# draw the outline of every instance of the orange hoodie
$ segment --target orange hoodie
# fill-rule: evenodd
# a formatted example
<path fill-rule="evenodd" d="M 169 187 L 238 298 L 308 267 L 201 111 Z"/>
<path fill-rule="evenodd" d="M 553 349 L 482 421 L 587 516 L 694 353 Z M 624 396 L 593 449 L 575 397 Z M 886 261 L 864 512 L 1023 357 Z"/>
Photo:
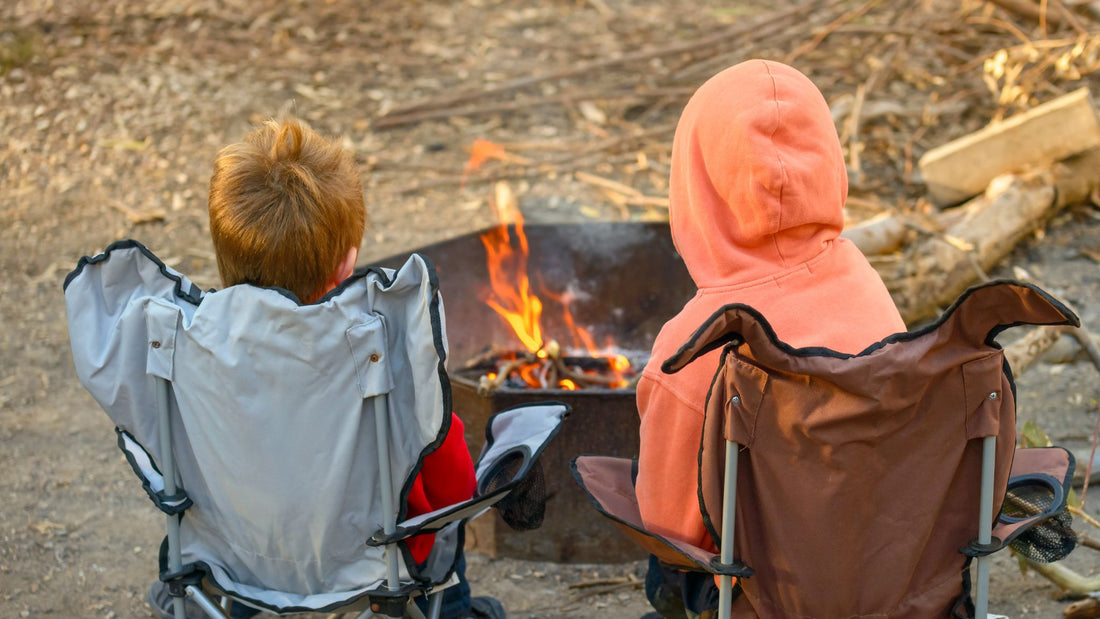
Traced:
<path fill-rule="evenodd" d="M 850 354 L 906 327 L 880 278 L 854 244 L 837 237 L 843 228 L 843 207 L 847 197 L 847 176 L 838 137 L 826 101 L 809 79 L 791 67 L 771 61 L 749 60 L 722 71 L 702 85 L 685 106 L 674 137 L 670 183 L 670 222 L 674 243 L 699 291 L 661 330 L 637 388 L 641 441 L 636 489 L 643 520 L 650 531 L 716 551 L 703 525 L 697 496 L 699 451 L 705 399 L 720 357 L 717 349 L 673 375 L 662 374 L 659 366 L 682 346 L 705 319 L 727 303 L 744 303 L 762 312 L 782 341 L 796 347 L 822 346 Z"/>

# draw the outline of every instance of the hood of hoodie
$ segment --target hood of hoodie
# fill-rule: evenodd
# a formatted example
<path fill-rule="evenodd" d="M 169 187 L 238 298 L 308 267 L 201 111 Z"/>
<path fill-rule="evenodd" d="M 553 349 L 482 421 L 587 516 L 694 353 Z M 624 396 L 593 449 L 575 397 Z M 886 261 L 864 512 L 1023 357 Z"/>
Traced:
<path fill-rule="evenodd" d="M 670 176 L 670 222 L 674 243 L 699 289 L 727 286 L 757 280 L 802 265 L 827 249 L 843 228 L 843 206 L 847 197 L 847 174 L 839 140 L 826 100 L 812 82 L 797 70 L 777 62 L 750 60 L 728 68 L 704 83 L 689 100 L 678 123 L 673 145 L 673 166 Z"/>

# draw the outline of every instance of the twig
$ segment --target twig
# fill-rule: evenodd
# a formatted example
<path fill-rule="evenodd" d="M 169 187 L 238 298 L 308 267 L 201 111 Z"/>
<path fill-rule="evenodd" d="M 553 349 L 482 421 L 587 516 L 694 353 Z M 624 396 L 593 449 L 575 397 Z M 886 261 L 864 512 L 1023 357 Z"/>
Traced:
<path fill-rule="evenodd" d="M 1061 589 L 1079 595 L 1086 595 L 1094 591 L 1100 590 L 1100 577 L 1087 578 L 1059 562 L 1044 564 L 1035 562 L 1025 557 L 1022 557 L 1028 567 L 1046 578 Z"/>
<path fill-rule="evenodd" d="M 532 178 L 554 171 L 552 167 L 548 169 L 541 167 L 535 167 L 514 169 L 489 173 L 483 173 L 466 177 L 455 175 L 422 181 L 398 190 L 399 195 L 414 193 L 433 188 L 463 184 L 468 187 L 473 185 L 510 179 Z"/>
<path fill-rule="evenodd" d="M 166 215 L 165 209 L 155 208 L 142 211 L 132 209 L 124 205 L 120 202 L 112 200 L 111 205 L 117 210 L 123 213 L 128 221 L 133 224 L 140 224 L 165 220 Z"/>
<path fill-rule="evenodd" d="M 1092 474 L 1092 470 L 1096 455 L 1098 435 L 1100 437 L 1100 414 L 1098 414 L 1097 419 L 1094 425 L 1094 430 L 1092 438 L 1091 450 L 1089 459 L 1084 477 L 1080 502 L 1082 509 L 1086 504 L 1086 500 L 1087 492 Z"/>
<path fill-rule="evenodd" d="M 876 200 L 870 200 L 850 195 L 849 195 L 846 200 L 845 206 L 872 211 L 876 213 L 880 213 L 891 210 L 890 207 L 881 203 Z"/>
<path fill-rule="evenodd" d="M 573 597 L 573 601 L 577 601 L 588 598 L 609 593 L 623 589 L 633 589 L 640 588 L 645 584 L 639 580 L 635 580 L 592 589 L 578 594 Z"/>
<path fill-rule="evenodd" d="M 477 387 L 477 394 L 483 397 L 487 397 L 493 394 L 496 390 L 502 386 L 512 372 L 528 363 L 532 363 L 535 358 L 531 355 L 526 354 L 520 356 L 520 358 L 502 363 L 499 368 L 495 377 L 490 379 L 487 375 L 482 376 Z"/>
<path fill-rule="evenodd" d="M 647 196 L 631 186 L 609 179 L 581 171 L 577 171 L 574 176 L 579 180 L 598 187 L 604 190 L 609 199 L 619 205 L 646 206 L 652 206 L 668 208 L 669 204 L 669 197 Z"/>
<path fill-rule="evenodd" d="M 854 185 L 861 185 L 863 176 L 860 159 L 861 144 L 858 137 L 859 131 L 859 119 L 866 93 L 866 83 L 858 84 L 852 109 L 845 126 L 849 144 L 849 166 L 852 170 L 854 178 Z"/>
<path fill-rule="evenodd" d="M 785 60 L 786 64 L 791 64 L 799 57 L 815 49 L 826 38 L 840 27 L 845 24 L 863 15 L 881 0 L 870 0 L 863 5 L 855 10 L 846 13 L 823 28 L 816 34 L 812 40 L 800 46 L 787 56 Z"/>
<path fill-rule="evenodd" d="M 860 128 L 860 119 L 866 95 L 874 90 L 880 80 L 893 63 L 899 51 L 904 46 L 904 39 L 896 43 L 880 64 L 863 83 L 858 86 L 853 107 L 846 126 L 849 140 L 849 164 L 852 169 L 855 179 L 855 184 L 858 185 L 862 183 L 863 174 L 860 156 L 863 146 L 859 138 Z"/>
<path fill-rule="evenodd" d="M 995 26 L 1009 32 L 1018 38 L 1025 45 L 1032 45 L 1031 41 L 1028 36 L 1019 29 L 1016 25 L 1004 20 L 993 18 L 989 18 L 982 16 L 967 17 L 966 23 L 986 24 Z M 978 64 L 985 61 L 980 56 L 973 61 Z"/>
<path fill-rule="evenodd" d="M 558 356 L 553 356 L 552 360 L 557 369 L 560 376 L 571 380 L 578 384 L 597 385 L 612 387 L 618 387 L 625 382 L 623 378 L 618 376 L 608 376 L 596 374 L 590 374 L 576 371 L 566 364 L 564 360 Z"/>
<path fill-rule="evenodd" d="M 1100 541 L 1084 533 L 1078 533 L 1077 540 L 1080 545 L 1096 550 L 1100 550 Z"/>
<path fill-rule="evenodd" d="M 715 45 L 729 45 L 742 42 L 741 37 L 756 32 L 765 23 L 794 18 L 818 9 L 823 2 L 816 0 L 776 13 L 770 14 L 759 20 L 737 24 L 700 39 L 648 50 L 639 51 L 597 61 L 585 63 L 539 75 L 520 77 L 479 91 L 469 91 L 392 110 L 383 118 L 408 114 L 417 111 L 445 108 L 490 96 L 509 92 L 547 81 L 556 80 L 592 72 L 600 72 L 615 66 L 666 56 L 685 54 Z"/>
<path fill-rule="evenodd" d="M 562 174 L 573 170 L 570 166 L 578 165 L 586 157 L 625 146 L 629 144 L 672 132 L 675 128 L 675 122 L 632 134 L 608 139 L 573 153 L 535 163 L 533 167 L 471 175 L 465 178 L 459 175 L 423 181 L 399 190 L 400 195 L 418 192 L 429 188 L 461 184 L 465 181 L 466 186 L 510 178 L 530 178 L 553 172 Z"/>
<path fill-rule="evenodd" d="M 1078 516 L 1087 523 L 1097 528 L 1100 528 L 1100 523 L 1094 518 L 1086 513 L 1080 508 L 1072 506 L 1067 506 L 1067 509 L 1073 514 Z"/>
<path fill-rule="evenodd" d="M 739 59 L 749 58 L 757 55 L 758 43 L 763 42 L 771 49 L 784 49 L 794 47 L 796 39 L 816 30 L 818 24 L 827 23 L 830 12 L 839 3 L 834 1 L 828 6 L 808 15 L 801 21 L 789 24 L 775 21 L 766 23 L 739 42 L 735 55 L 731 58 L 729 54 L 723 54 L 720 49 L 709 55 L 697 53 L 668 71 L 671 80 L 678 82 L 697 82 L 700 76 L 709 77 L 718 71 L 729 66 Z"/>
<path fill-rule="evenodd" d="M 615 577 L 613 578 L 606 578 L 594 579 L 571 584 L 567 587 L 570 589 L 582 589 L 599 586 L 610 585 L 616 585 L 626 583 L 634 583 L 639 582 L 635 579 L 624 577 Z"/>
<path fill-rule="evenodd" d="M 671 89 L 663 89 L 658 91 L 634 90 L 627 92 L 582 92 L 487 104 L 475 104 L 456 108 L 430 109 L 420 110 L 398 115 L 394 114 L 387 115 L 375 121 L 371 126 L 375 129 L 386 129 L 433 119 L 463 116 L 471 116 L 502 112 L 507 112 L 530 108 L 550 105 L 569 104 L 576 101 L 595 100 L 638 100 L 648 98 L 662 98 L 668 96 Z M 681 90 L 679 94 L 691 94 L 685 90 Z"/>
<path fill-rule="evenodd" d="M 1100 348 L 1098 348 L 1093 337 L 1084 326 L 1080 326 L 1069 330 L 1069 331 L 1084 349 L 1099 372 L 1100 370 Z"/>
<path fill-rule="evenodd" d="M 574 175 L 578 180 L 631 197 L 639 198 L 643 196 L 641 192 L 634 188 L 619 182 L 582 171 L 578 171 Z"/>
<path fill-rule="evenodd" d="M 988 0 L 993 4 L 1019 16 L 1039 20 L 1045 33 L 1045 22 L 1057 27 L 1067 23 L 1080 34 L 1087 34 L 1088 32 L 1071 12 L 1058 0 L 1047 0 L 1047 9 L 1052 7 L 1056 10 L 1053 14 L 1049 11 L 1026 0 Z"/>

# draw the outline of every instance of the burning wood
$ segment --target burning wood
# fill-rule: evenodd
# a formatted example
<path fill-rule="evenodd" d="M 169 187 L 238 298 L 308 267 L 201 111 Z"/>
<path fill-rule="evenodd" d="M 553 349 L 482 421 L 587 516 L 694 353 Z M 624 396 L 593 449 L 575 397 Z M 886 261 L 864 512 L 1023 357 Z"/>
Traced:
<path fill-rule="evenodd" d="M 589 355 L 584 353 L 573 355 L 565 354 L 557 341 L 551 339 L 546 345 L 533 352 L 527 351 L 503 351 L 491 350 L 469 361 L 464 371 L 473 374 L 482 373 L 478 379 L 477 393 L 485 398 L 500 388 L 575 390 L 589 388 L 633 388 L 645 361 L 632 362 L 625 354 L 605 354 Z"/>

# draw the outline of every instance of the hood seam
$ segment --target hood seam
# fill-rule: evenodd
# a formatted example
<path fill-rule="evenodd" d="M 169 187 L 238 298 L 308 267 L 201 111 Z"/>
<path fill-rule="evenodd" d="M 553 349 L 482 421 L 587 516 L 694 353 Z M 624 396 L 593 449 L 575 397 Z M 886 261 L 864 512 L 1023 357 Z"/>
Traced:
<path fill-rule="evenodd" d="M 783 195 L 787 182 L 787 172 L 783 159 L 781 150 L 777 147 L 775 137 L 782 125 L 778 91 L 778 87 L 775 76 L 769 63 L 764 61 L 764 66 L 773 87 L 773 94 L 772 101 L 774 105 L 775 117 L 775 124 L 769 138 L 774 151 L 777 164 L 781 176 L 778 199 L 777 218 L 776 228 L 771 235 L 771 240 L 777 255 L 783 267 L 788 267 L 787 260 L 778 242 L 778 231 L 783 230 Z"/>

